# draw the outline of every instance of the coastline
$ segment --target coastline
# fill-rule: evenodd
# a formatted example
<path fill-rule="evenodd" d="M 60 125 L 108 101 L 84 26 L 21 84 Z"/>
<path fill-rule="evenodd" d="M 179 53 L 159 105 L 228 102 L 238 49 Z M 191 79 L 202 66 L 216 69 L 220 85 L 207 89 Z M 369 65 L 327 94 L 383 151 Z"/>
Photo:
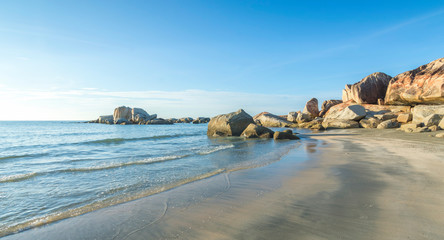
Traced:
<path fill-rule="evenodd" d="M 441 177 L 444 171 L 442 139 L 428 137 L 429 133 L 409 134 L 394 130 L 348 129 L 308 134 L 300 147 L 293 150 L 279 161 L 262 167 L 226 173 L 191 183 L 154 195 L 106 208 L 37 228 L 4 237 L 4 239 L 51 239 L 59 237 L 74 239 L 144 239 L 148 236 L 154 239 L 356 239 L 443 239 L 444 233 L 440 226 L 444 225 L 443 209 L 440 205 L 440 197 L 444 191 L 444 182 Z"/>

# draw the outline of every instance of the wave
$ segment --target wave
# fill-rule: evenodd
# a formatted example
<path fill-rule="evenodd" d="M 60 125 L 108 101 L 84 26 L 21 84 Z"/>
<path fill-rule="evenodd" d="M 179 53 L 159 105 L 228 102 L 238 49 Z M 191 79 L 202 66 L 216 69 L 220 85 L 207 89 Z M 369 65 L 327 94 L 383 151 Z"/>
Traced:
<path fill-rule="evenodd" d="M 198 151 L 197 154 L 202 155 L 206 155 L 222 150 L 232 148 L 236 147 L 235 146 L 231 144 L 232 145 L 219 145 L 215 147 L 211 148 Z"/>
<path fill-rule="evenodd" d="M 0 161 L 14 159 L 20 158 L 35 157 L 39 157 L 48 155 L 48 153 L 42 153 L 40 154 L 30 154 L 16 155 L 12 155 L 8 156 L 0 157 Z"/>
<path fill-rule="evenodd" d="M 0 178 L 0 183 L 14 182 L 18 182 L 23 181 L 39 176 L 50 174 L 70 172 L 89 172 L 98 171 L 117 168 L 134 165 L 141 165 L 150 164 L 168 161 L 180 159 L 190 156 L 191 155 L 175 155 L 171 156 L 166 156 L 150 158 L 145 159 L 136 161 L 116 163 L 105 165 L 96 166 L 83 168 L 74 168 L 58 170 L 43 172 L 35 172 L 23 174 L 19 174 L 1 177 Z"/>
<path fill-rule="evenodd" d="M 63 170 L 59 170 L 56 172 L 87 172 L 104 170 L 118 168 L 126 166 L 151 164 L 156 163 L 168 161 L 180 159 L 190 156 L 189 154 L 187 155 L 178 155 L 168 156 L 149 158 L 141 160 L 128 162 L 124 162 L 105 165 L 96 166 L 84 168 L 75 168 Z"/>
<path fill-rule="evenodd" d="M 32 228 L 41 226 L 58 221 L 68 218 L 78 216 L 93 211 L 103 208 L 127 202 L 145 197 L 169 190 L 180 186 L 185 184 L 204 179 L 209 178 L 222 173 L 226 171 L 225 169 L 217 169 L 217 170 L 187 179 L 165 186 L 154 189 L 141 192 L 135 195 L 126 195 L 108 198 L 108 199 L 98 201 L 79 207 L 60 212 L 57 212 L 43 217 L 39 217 L 31 220 L 14 225 L 10 226 L 0 227 L 0 238 Z"/>
<path fill-rule="evenodd" d="M 174 138 L 192 136 L 198 136 L 202 134 L 173 134 L 171 135 L 162 135 L 146 137 L 134 138 L 113 138 L 97 140 L 84 142 L 78 143 L 81 144 L 118 144 L 129 141 L 134 141 L 153 140 L 170 138 Z"/>
<path fill-rule="evenodd" d="M 39 173 L 33 172 L 32 173 L 20 174 L 12 175 L 8 176 L 0 177 L 0 183 L 15 182 L 17 182 L 27 180 L 38 176 L 42 174 L 43 173 Z"/>

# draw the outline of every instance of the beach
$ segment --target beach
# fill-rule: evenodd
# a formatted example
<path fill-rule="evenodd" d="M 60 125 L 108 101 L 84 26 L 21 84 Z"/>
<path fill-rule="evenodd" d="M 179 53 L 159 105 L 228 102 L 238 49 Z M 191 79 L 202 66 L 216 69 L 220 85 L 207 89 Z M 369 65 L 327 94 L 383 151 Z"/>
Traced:
<path fill-rule="evenodd" d="M 409 134 L 394 130 L 354 129 L 302 134 L 301 145 L 291 150 L 278 161 L 262 167 L 228 172 L 180 186 L 164 192 L 102 209 L 4 237 L 8 239 L 440 239 L 444 238 L 444 208 L 441 203 L 444 190 L 444 181 L 442 177 L 444 170 L 444 146 L 441 139 L 430 137 L 431 133 Z"/>

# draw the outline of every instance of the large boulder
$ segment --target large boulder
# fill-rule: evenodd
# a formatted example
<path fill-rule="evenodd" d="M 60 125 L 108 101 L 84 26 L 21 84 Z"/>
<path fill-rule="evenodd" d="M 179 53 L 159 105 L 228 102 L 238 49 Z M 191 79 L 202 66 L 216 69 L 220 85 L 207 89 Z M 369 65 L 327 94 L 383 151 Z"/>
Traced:
<path fill-rule="evenodd" d="M 329 119 L 348 120 L 358 121 L 366 116 L 366 110 L 363 106 L 359 105 L 350 105 L 343 108 L 339 108 L 335 109 L 331 108 L 329 112 L 329 114 L 327 114 L 325 118 Z"/>
<path fill-rule="evenodd" d="M 311 114 L 307 113 L 298 113 L 296 120 L 297 123 L 300 123 L 309 122 L 313 120 L 313 116 L 312 118 Z"/>
<path fill-rule="evenodd" d="M 124 122 L 127 122 L 132 119 L 132 110 L 130 107 L 122 106 L 121 107 L 117 107 L 114 111 L 113 117 L 115 125 L 116 124 L 120 124 Z"/>
<path fill-rule="evenodd" d="M 274 133 L 273 131 L 265 127 L 256 125 L 257 124 L 249 124 L 247 128 L 242 132 L 241 136 L 247 138 L 272 138 Z"/>
<path fill-rule="evenodd" d="M 384 73 L 376 72 L 364 78 L 359 82 L 352 85 L 347 85 L 343 91 L 343 95 L 342 100 L 345 102 L 351 100 L 355 101 L 357 103 L 362 103 L 377 104 L 379 99 L 384 99 L 389 82 L 392 77 Z"/>
<path fill-rule="evenodd" d="M 114 122 L 114 120 L 113 115 L 106 115 L 102 116 L 99 116 L 98 121 L 96 122 L 100 123 L 109 124 L 113 124 Z"/>
<path fill-rule="evenodd" d="M 342 100 L 327 100 L 325 101 L 324 101 L 321 107 L 321 110 L 319 114 L 320 117 L 324 117 L 328 110 L 332 107 L 343 102 Z"/>
<path fill-rule="evenodd" d="M 311 115 L 313 119 L 319 116 L 318 100 L 315 98 L 311 98 L 306 104 L 303 111 L 301 112 L 306 113 L 307 113 Z"/>
<path fill-rule="evenodd" d="M 262 126 L 267 127 L 287 127 L 291 126 L 292 123 L 281 117 L 267 112 L 263 112 L 257 115 L 253 118 L 255 122 Z"/>
<path fill-rule="evenodd" d="M 426 117 L 427 117 L 434 114 L 443 115 L 444 115 L 444 105 L 418 105 L 412 108 L 413 121 L 412 119 L 413 123 L 424 123 Z"/>
<path fill-rule="evenodd" d="M 402 113 L 398 115 L 397 120 L 400 123 L 406 123 L 412 121 L 412 114 L 410 113 Z"/>
<path fill-rule="evenodd" d="M 160 118 L 155 118 L 157 119 L 148 120 L 144 123 L 147 125 L 169 125 L 174 123 L 172 122 L 171 121 Z"/>
<path fill-rule="evenodd" d="M 220 136 L 240 136 L 243 131 L 247 128 L 249 124 L 254 123 L 254 121 L 252 117 L 242 109 L 239 109 L 238 111 L 226 114 L 223 114 L 213 117 L 208 124 L 207 135 L 215 137 Z"/>
<path fill-rule="evenodd" d="M 444 58 L 441 58 L 413 70 L 402 73 L 396 76 L 391 80 L 387 90 L 385 100 L 386 104 L 401 105 L 430 104 L 444 104 Z"/>

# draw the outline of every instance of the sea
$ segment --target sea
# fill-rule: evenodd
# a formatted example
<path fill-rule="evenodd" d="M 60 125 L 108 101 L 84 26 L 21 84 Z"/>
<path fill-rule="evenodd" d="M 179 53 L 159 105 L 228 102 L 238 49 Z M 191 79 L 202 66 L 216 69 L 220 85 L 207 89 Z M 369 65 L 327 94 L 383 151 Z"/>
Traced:
<path fill-rule="evenodd" d="M 112 125 L 65 121 L 0 121 L 0 237 L 93 211 L 98 209 L 144 197 L 174 188 L 195 181 L 226 172 L 263 166 L 277 161 L 291 150 L 300 146 L 300 141 L 275 141 L 271 139 L 245 139 L 237 137 L 217 138 L 210 138 L 206 136 L 207 124 L 141 125 Z"/>

